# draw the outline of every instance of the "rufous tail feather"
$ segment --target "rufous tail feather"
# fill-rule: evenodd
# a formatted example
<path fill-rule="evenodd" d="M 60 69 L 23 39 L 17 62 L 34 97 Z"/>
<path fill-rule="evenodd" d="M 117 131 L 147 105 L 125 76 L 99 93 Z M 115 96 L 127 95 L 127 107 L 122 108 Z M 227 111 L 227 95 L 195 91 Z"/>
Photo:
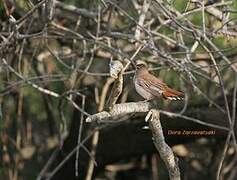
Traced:
<path fill-rule="evenodd" d="M 175 100 L 179 100 L 184 98 L 184 94 L 183 93 L 176 90 L 170 88 L 166 88 L 164 92 L 162 94 L 165 99 Z"/>

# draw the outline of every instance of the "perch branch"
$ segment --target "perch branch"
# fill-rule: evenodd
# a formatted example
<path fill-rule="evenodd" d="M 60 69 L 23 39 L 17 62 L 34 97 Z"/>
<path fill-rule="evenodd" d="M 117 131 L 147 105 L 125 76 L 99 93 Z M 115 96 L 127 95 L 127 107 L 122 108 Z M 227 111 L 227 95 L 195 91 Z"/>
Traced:
<path fill-rule="evenodd" d="M 112 110 L 108 112 L 106 111 L 104 111 L 91 115 L 86 118 L 86 122 L 93 123 L 91 122 L 103 123 L 107 122 L 111 122 L 111 120 L 114 122 L 119 121 L 117 117 L 120 117 L 126 115 L 130 113 L 144 113 L 149 111 L 153 108 L 156 108 L 154 104 L 151 102 L 131 102 L 127 103 L 115 104 Z M 221 130 L 228 131 L 229 131 L 229 128 L 224 126 L 221 126 L 216 124 L 205 122 L 201 120 L 191 117 L 188 116 L 162 110 L 159 112 L 171 118 L 180 118 L 184 119 L 188 121 L 191 121 L 195 123 L 200 124 L 204 126 L 210 127 Z"/>
<path fill-rule="evenodd" d="M 153 107 L 152 103 L 146 102 L 128 102 L 130 103 L 115 104 L 113 108 L 110 112 L 104 111 L 94 114 L 86 118 L 86 122 L 101 122 L 105 119 L 120 115 L 123 115 L 136 112 L 147 112 Z"/>

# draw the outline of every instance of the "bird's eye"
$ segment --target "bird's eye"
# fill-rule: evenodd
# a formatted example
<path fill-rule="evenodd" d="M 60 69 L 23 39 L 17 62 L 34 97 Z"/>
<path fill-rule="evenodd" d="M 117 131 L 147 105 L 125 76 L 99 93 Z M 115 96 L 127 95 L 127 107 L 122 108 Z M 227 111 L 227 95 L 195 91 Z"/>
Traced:
<path fill-rule="evenodd" d="M 138 64 L 136 65 L 137 69 L 141 69 L 139 68 L 143 67 L 143 64 Z"/>

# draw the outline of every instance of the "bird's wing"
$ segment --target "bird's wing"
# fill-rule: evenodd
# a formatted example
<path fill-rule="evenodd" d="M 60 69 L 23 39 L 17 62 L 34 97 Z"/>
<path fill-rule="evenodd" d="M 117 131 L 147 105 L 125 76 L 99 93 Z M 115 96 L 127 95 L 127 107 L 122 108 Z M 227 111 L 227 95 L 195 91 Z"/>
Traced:
<path fill-rule="evenodd" d="M 176 100 L 185 98 L 183 93 L 170 88 L 162 81 L 151 74 L 147 74 L 147 75 L 143 77 L 143 82 L 147 88 L 149 92 L 150 93 L 155 96 L 158 96 L 158 98 L 161 94 L 165 99 Z"/>
<path fill-rule="evenodd" d="M 150 87 L 151 94 L 152 94 L 158 97 L 162 95 L 164 92 L 164 88 L 162 86 L 156 84 L 148 86 Z"/>
<path fill-rule="evenodd" d="M 147 91 L 154 96 L 159 97 L 164 91 L 162 84 L 159 84 L 155 83 L 151 80 L 146 78 L 147 79 L 141 78 L 138 81 L 139 85 L 141 86 Z"/>
<path fill-rule="evenodd" d="M 141 78 L 140 78 L 136 80 L 138 81 L 137 82 L 139 85 L 140 86 L 145 89 L 145 90 L 149 92 L 149 84 L 146 82 L 147 81 Z"/>
<path fill-rule="evenodd" d="M 169 87 L 163 82 L 159 79 L 153 75 L 151 74 L 147 75 L 149 76 L 145 76 L 146 82 L 147 82 L 147 86 L 148 86 L 152 94 L 156 96 L 160 96 L 165 90 L 165 89 Z"/>

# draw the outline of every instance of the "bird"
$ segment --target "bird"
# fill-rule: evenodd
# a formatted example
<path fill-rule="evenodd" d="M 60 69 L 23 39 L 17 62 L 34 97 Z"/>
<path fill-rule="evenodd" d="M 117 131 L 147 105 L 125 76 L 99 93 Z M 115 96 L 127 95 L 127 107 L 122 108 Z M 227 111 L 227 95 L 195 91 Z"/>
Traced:
<path fill-rule="evenodd" d="M 143 64 L 139 63 L 141 64 L 136 64 L 136 69 L 135 74 L 133 79 L 136 91 L 141 96 L 147 101 L 152 100 L 157 98 L 162 97 L 165 99 L 174 100 L 180 100 L 184 98 L 184 93 L 173 89 L 171 88 L 161 80 L 149 72 L 145 64 Z"/>

